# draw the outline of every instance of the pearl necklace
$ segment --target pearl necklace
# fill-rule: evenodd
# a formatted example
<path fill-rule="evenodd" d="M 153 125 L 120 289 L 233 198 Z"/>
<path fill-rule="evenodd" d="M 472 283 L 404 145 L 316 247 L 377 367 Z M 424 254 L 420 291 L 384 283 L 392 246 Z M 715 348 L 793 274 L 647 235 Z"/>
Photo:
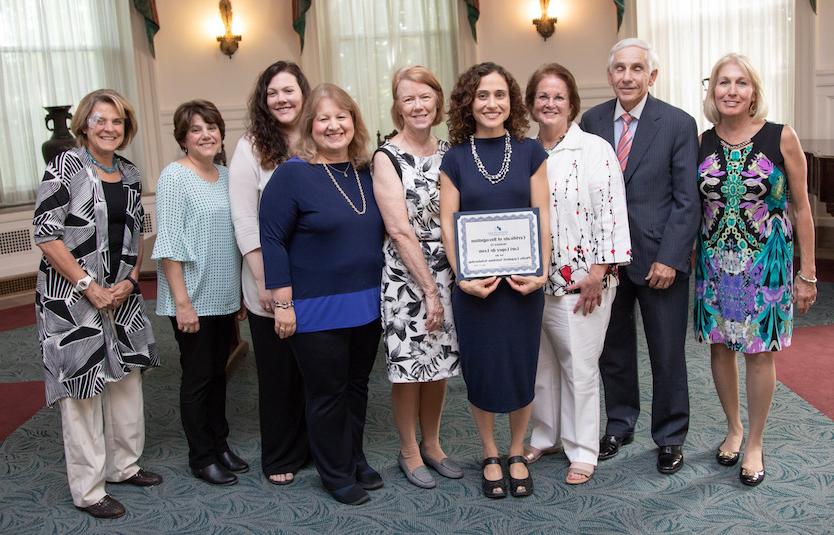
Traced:
<path fill-rule="evenodd" d="M 361 210 L 357 209 L 355 205 L 335 179 L 329 168 L 329 164 L 323 163 L 324 169 L 334 185 L 356 214 L 361 215 L 365 214 L 367 207 L 366 200 L 360 179 L 355 167 L 353 169 L 360 194 L 362 206 Z M 345 171 L 345 176 L 347 176 L 347 167 Z M 352 167 L 349 162 L 348 168 Z"/>
<path fill-rule="evenodd" d="M 111 174 L 117 172 L 117 166 L 114 158 L 113 165 L 109 167 L 97 161 L 95 157 L 91 153 L 88 149 L 85 148 L 86 153 L 91 160 L 93 165 L 101 170 L 106 173 Z"/>
<path fill-rule="evenodd" d="M 471 151 L 476 166 L 482 175 L 493 185 L 498 183 L 505 179 L 508 172 L 512 154 L 511 139 L 509 132 L 505 132 L 504 155 L 501 167 L 497 173 L 493 175 L 487 172 L 483 163 L 477 153 L 473 134 L 469 136 Z"/>

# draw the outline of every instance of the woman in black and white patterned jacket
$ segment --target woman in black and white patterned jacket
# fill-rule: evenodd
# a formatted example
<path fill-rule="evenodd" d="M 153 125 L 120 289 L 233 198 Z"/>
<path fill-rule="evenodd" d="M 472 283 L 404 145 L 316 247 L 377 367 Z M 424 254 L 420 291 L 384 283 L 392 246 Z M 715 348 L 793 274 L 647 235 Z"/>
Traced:
<path fill-rule="evenodd" d="M 46 403 L 60 405 L 69 484 L 75 506 L 97 518 L 116 518 L 125 514 L 124 506 L 105 492 L 105 482 L 150 486 L 161 483 L 161 476 L 142 470 L 137 463 L 144 446 L 144 417 L 140 369 L 159 365 L 154 339 L 137 281 L 142 257 L 142 231 L 141 178 L 138 168 L 114 152 L 128 145 L 138 130 L 131 103 L 113 90 L 101 89 L 84 96 L 77 107 L 71 125 L 79 146 L 58 155 L 47 167 L 38 192 L 33 222 L 35 242 L 43 252 L 36 287 L 36 317 L 45 373 Z"/>

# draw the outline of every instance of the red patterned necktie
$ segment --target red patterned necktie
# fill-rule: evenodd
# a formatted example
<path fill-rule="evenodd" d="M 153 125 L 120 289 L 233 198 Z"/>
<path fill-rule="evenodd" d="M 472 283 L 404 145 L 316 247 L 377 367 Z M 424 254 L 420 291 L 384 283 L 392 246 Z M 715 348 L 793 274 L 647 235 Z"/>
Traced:
<path fill-rule="evenodd" d="M 623 129 L 617 148 L 617 156 L 622 171 L 624 172 L 627 165 L 628 158 L 632 143 L 633 138 L 630 129 L 630 124 L 633 118 L 629 113 L 624 113 L 621 117 L 623 121 Z"/>

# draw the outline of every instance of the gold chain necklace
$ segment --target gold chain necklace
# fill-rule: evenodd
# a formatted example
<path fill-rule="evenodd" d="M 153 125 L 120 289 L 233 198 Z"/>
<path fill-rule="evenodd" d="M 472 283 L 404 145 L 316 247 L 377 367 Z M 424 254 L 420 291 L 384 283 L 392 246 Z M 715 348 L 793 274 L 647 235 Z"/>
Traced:
<path fill-rule="evenodd" d="M 360 194 L 362 206 L 360 211 L 338 183 L 331 172 L 327 164 L 322 163 L 325 170 L 334 185 L 356 214 L 361 215 L 365 214 L 367 207 L 366 199 L 364 193 L 360 179 L 357 171 L 354 166 L 353 169 L 357 184 Z M 350 163 L 347 166 L 352 167 Z M 346 175 L 346 169 L 345 174 Z"/>

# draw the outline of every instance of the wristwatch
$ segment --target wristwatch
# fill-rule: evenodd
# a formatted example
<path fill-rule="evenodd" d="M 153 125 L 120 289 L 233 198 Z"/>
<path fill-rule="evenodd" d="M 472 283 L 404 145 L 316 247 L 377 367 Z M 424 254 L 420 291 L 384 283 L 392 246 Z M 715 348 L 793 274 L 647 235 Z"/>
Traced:
<path fill-rule="evenodd" d="M 75 286 L 75 290 L 80 293 L 83 293 L 87 289 L 88 289 L 93 280 L 92 276 L 88 274 L 78 281 Z"/>

